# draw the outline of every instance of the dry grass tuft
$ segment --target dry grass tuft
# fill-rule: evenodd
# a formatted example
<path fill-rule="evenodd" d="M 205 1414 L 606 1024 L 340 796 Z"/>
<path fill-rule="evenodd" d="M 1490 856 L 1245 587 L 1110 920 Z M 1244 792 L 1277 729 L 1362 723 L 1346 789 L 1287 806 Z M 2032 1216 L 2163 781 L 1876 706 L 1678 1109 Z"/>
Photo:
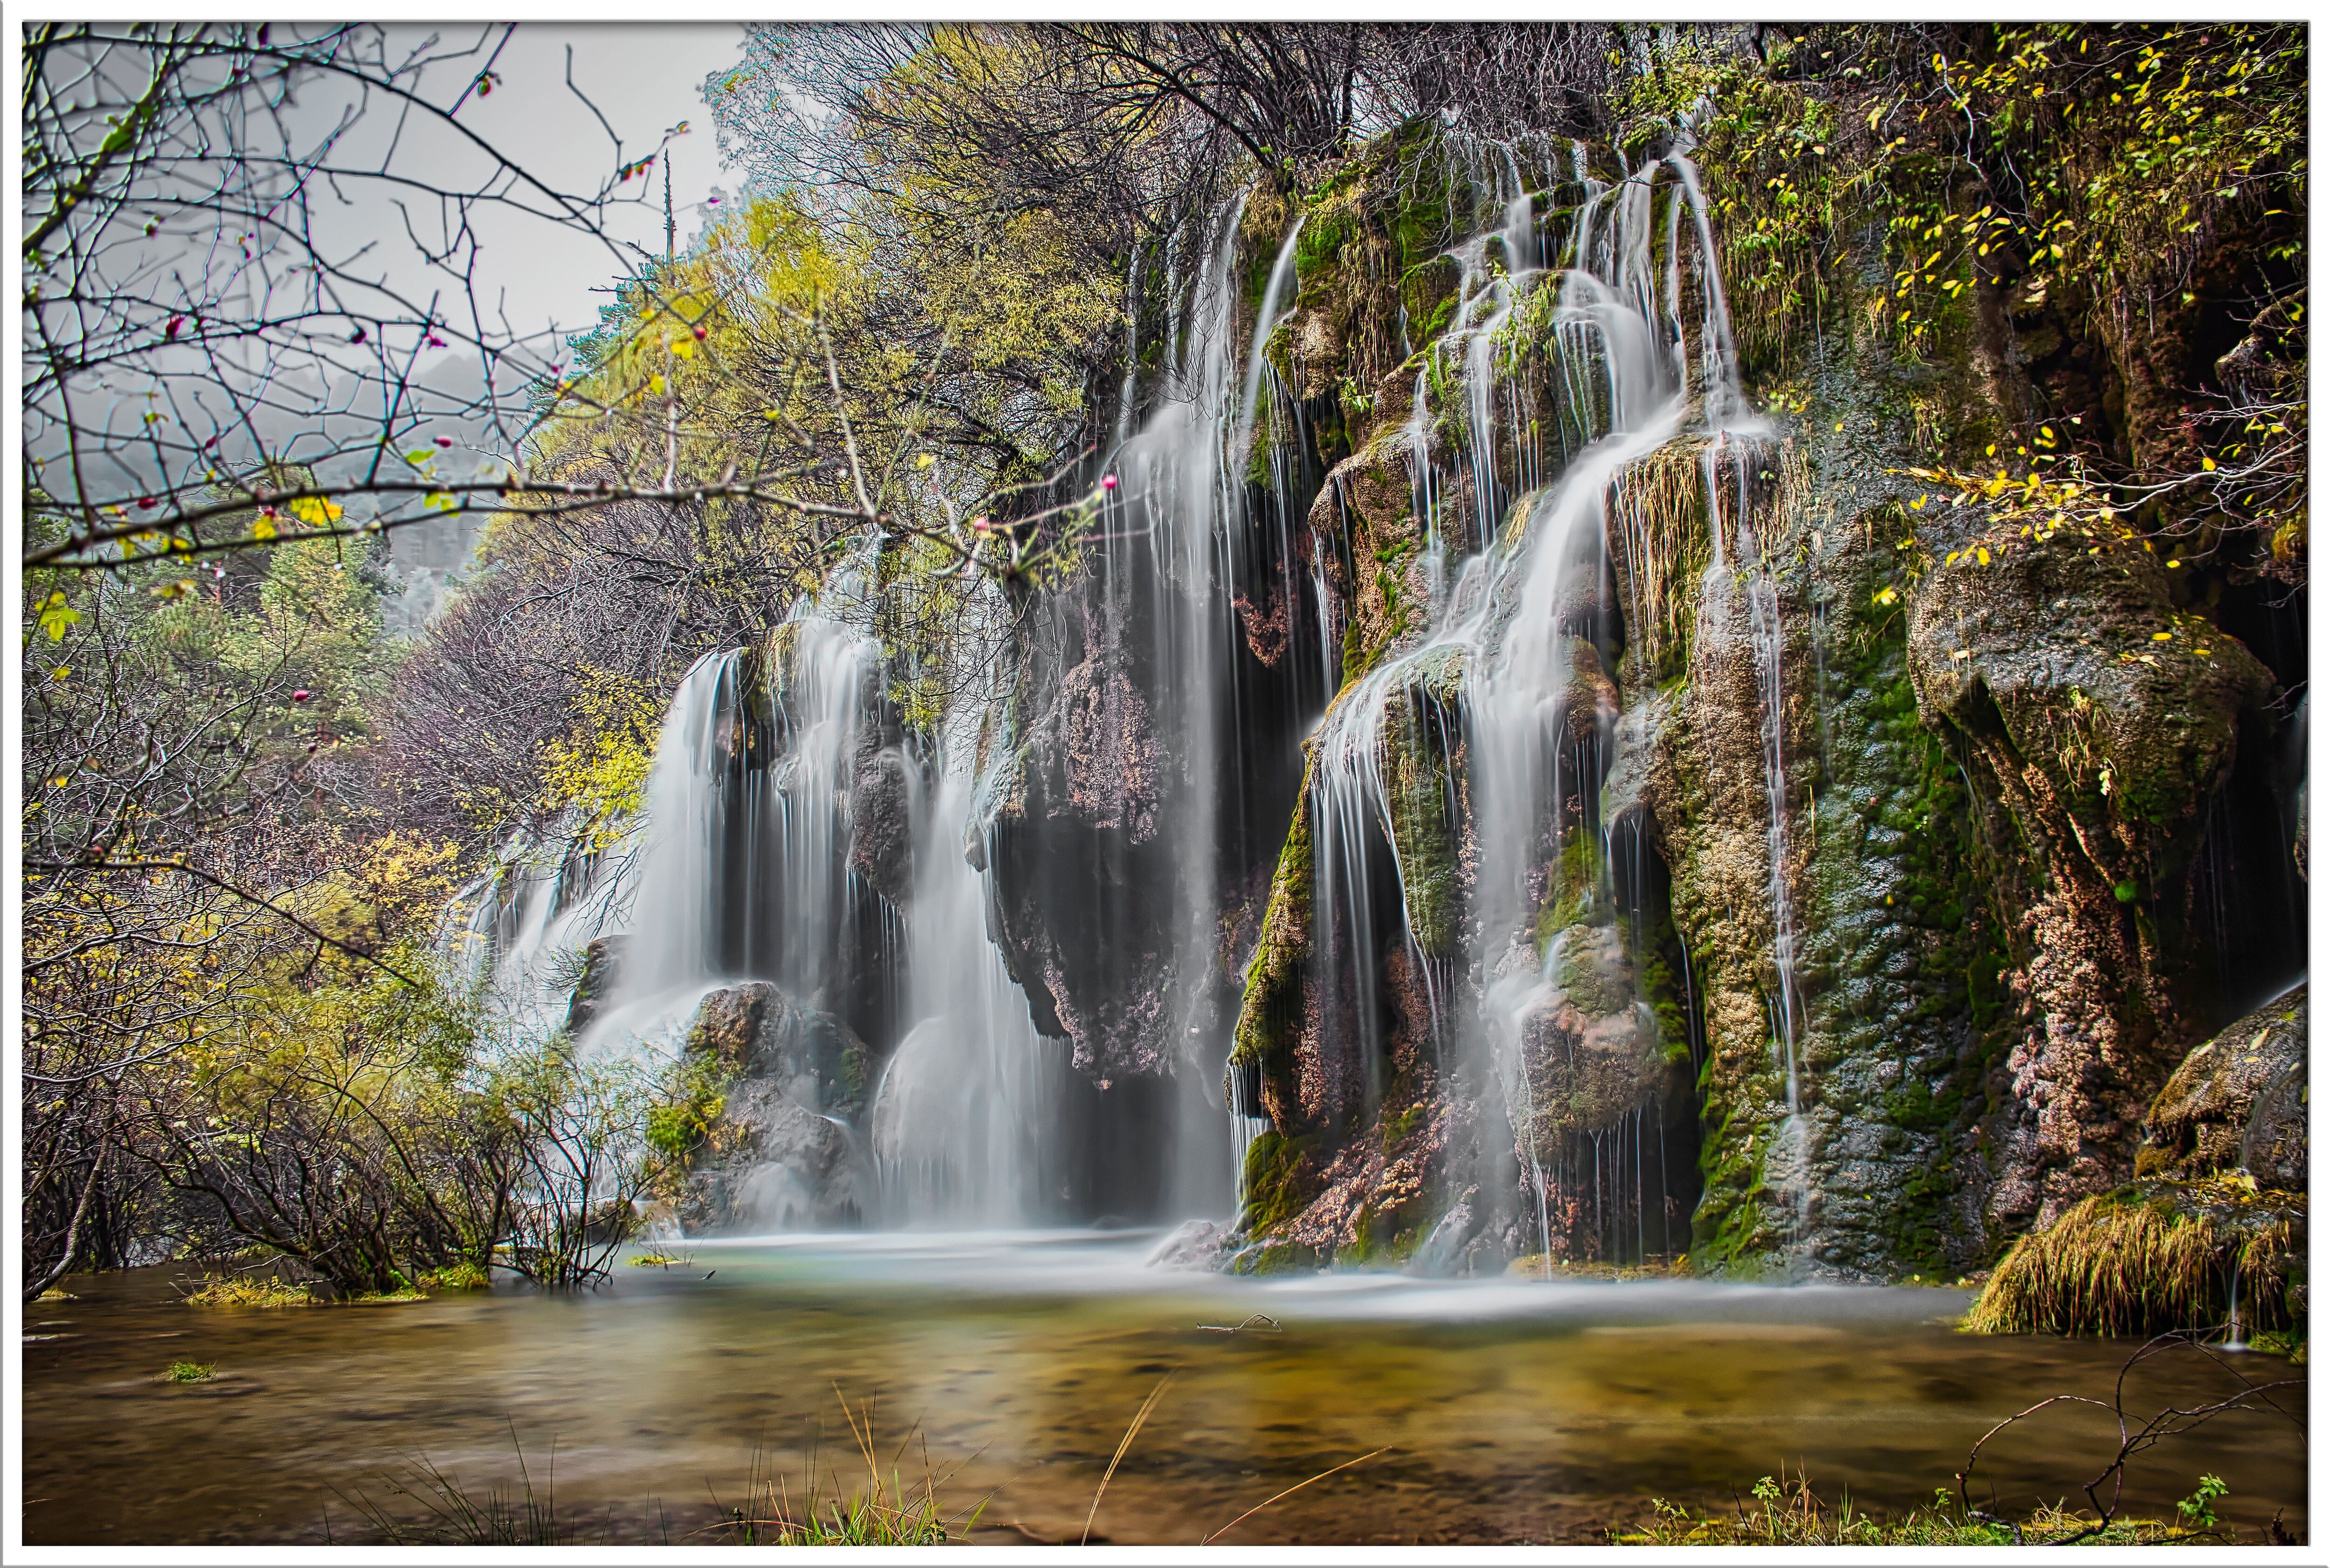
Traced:
<path fill-rule="evenodd" d="M 1612 536 L 1621 548 L 1621 581 L 1628 600 L 1628 628 L 1645 670 L 1656 672 L 1687 642 L 1697 599 L 1697 579 L 1710 560 L 1702 443 L 1675 441 L 1622 470 L 1614 485 L 1610 506 Z"/>
<path fill-rule="evenodd" d="M 200 1308 L 275 1308 L 315 1305 L 315 1297 L 305 1284 L 289 1284 L 271 1275 L 236 1277 L 208 1276 L 199 1287 L 185 1294 L 185 1305 Z"/>

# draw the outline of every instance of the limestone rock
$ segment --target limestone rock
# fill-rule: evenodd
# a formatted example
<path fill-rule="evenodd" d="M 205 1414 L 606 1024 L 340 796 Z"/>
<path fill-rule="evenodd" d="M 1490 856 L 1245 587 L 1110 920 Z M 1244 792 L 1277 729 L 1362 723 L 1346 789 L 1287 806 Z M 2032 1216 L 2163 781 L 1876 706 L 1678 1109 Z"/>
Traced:
<path fill-rule="evenodd" d="M 753 980 L 715 991 L 704 997 L 687 1039 L 687 1052 L 715 1061 L 725 1073 L 746 1079 L 769 1081 L 806 1110 L 855 1119 L 864 1108 L 870 1062 L 867 1048 L 840 1020 L 802 1006 L 772 983 Z"/>
<path fill-rule="evenodd" d="M 709 1069 L 723 1085 L 718 1103 L 674 1199 L 675 1216 L 688 1233 L 724 1229 L 834 1228 L 862 1223 L 875 1213 L 876 1187 L 869 1162 L 848 1119 L 863 1111 L 868 1064 L 867 1049 L 840 1021 L 802 1006 L 773 984 L 756 980 L 716 990 L 704 998 L 685 1045 L 687 1059 Z"/>
<path fill-rule="evenodd" d="M 2232 1024 L 2188 1055 L 2153 1102 L 2145 1123 L 2145 1144 L 2136 1160 L 2138 1176 L 2202 1177 L 2221 1171 L 2244 1171 L 2262 1186 L 2301 1192 L 2307 1186 L 2307 1125 L 2306 989 L 2302 986 Z"/>
<path fill-rule="evenodd" d="M 867 1162 L 847 1125 L 803 1109 L 767 1080 L 754 1080 L 731 1089 L 713 1139 L 719 1157 L 693 1170 L 675 1208 L 687 1233 L 735 1229 L 751 1231 L 844 1228 L 860 1224 L 874 1213 L 875 1185 Z"/>
<path fill-rule="evenodd" d="M 570 995 L 564 1027 L 570 1035 L 580 1036 L 597 1017 L 617 980 L 622 953 L 629 939 L 619 934 L 595 938 L 584 948 L 582 968 Z"/>

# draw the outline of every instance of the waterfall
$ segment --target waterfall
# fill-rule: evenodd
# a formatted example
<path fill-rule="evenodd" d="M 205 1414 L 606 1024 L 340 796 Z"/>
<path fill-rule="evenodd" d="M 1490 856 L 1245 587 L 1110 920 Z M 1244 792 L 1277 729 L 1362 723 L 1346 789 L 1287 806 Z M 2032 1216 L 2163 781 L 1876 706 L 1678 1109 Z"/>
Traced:
<path fill-rule="evenodd" d="M 435 944 L 449 970 L 480 989 L 491 1015 L 520 1039 L 543 1040 L 565 1024 L 571 995 L 582 976 L 584 945 L 620 925 L 637 860 L 638 834 L 624 825 L 589 837 L 570 816 L 563 816 L 539 835 L 521 830 L 506 840 L 492 867 L 459 889 L 450 901 Z"/>
<path fill-rule="evenodd" d="M 632 1040 L 668 1053 L 707 992 L 743 979 L 770 979 L 801 1004 L 846 1016 L 867 1006 L 862 996 L 844 994 L 857 974 L 845 959 L 855 948 L 895 946 L 895 915 L 851 864 L 852 795 L 862 752 L 870 745 L 878 649 L 862 635 L 808 607 L 780 631 L 773 652 L 734 649 L 706 655 L 685 675 L 668 708 L 648 781 L 627 938 L 611 993 L 584 1043 L 617 1046 Z"/>
<path fill-rule="evenodd" d="M 987 932 L 987 881 L 966 854 L 976 782 L 964 749 L 942 756 L 935 798 L 917 815 L 914 890 L 909 911 L 908 1016 L 915 1020 L 884 1068 L 871 1102 L 869 1123 L 886 1223 L 913 1226 L 948 1223 L 991 1227 L 1028 1223 L 1047 1214 L 1055 1183 L 1049 1179 L 1067 1075 L 1066 1044 L 1037 1035 L 1025 994 L 1014 984 Z"/>
<path fill-rule="evenodd" d="M 1686 137 L 1610 185 L 1595 179 L 1578 146 L 1571 163 L 1584 197 L 1551 272 L 1515 158 L 1489 162 L 1479 207 L 1495 206 L 1496 226 L 1456 246 L 1458 304 L 1448 332 L 1432 347 L 1403 442 L 1428 546 L 1443 536 L 1425 396 L 1433 365 L 1461 365 L 1476 546 L 1444 594 L 1436 561 L 1431 627 L 1339 693 L 1318 729 L 1312 758 L 1312 974 L 1324 1002 L 1320 1054 L 1359 1068 L 1342 1097 L 1372 1116 L 1378 1100 L 1388 1012 L 1379 977 L 1396 954 L 1421 978 L 1443 1066 L 1501 1104 L 1513 1139 L 1506 1157 L 1483 1143 L 1482 1190 L 1511 1187 L 1493 1167 L 1514 1156 L 1548 1262 L 1558 1247 L 1552 1196 L 1592 1212 L 1612 1245 L 1648 1248 L 1653 1183 L 1666 1232 L 1663 1127 L 1653 1163 L 1641 1101 L 1614 1107 L 1612 1121 L 1580 1126 L 1568 1104 L 1542 1104 L 1530 1072 L 1549 1070 L 1532 1039 L 1567 1040 L 1581 1016 L 1563 977 L 1570 966 L 1623 963 L 1623 949 L 1542 922 L 1568 897 L 1596 909 L 1614 897 L 1599 799 L 1611 713 L 1592 711 L 1622 629 L 1610 594 L 1611 497 L 1629 470 L 1681 439 L 1705 444 L 1712 600 L 1732 553 L 1754 568 L 1748 592 L 1764 704 L 1776 952 L 1790 1116 L 1797 1113 L 1795 926 L 1790 900 L 1777 599 L 1741 491 L 1729 519 L 1715 481 L 1719 450 L 1748 452 L 1764 435 L 1742 405 L 1713 241 Z M 1429 763 L 1450 823 L 1463 795 L 1479 855 L 1460 920 L 1418 859 L 1433 784 L 1418 792 L 1416 770 Z M 1535 343 L 1549 358 L 1547 397 L 1562 416 L 1563 449 L 1549 477 L 1520 399 Z M 1698 353 L 1686 345 L 1681 243 L 1687 208 L 1697 245 Z M 1599 1025 L 1655 1042 L 1656 1019 L 1641 997 Z M 1566 847 L 1580 834 L 1605 850 L 1574 890 Z M 1453 981 L 1460 963 L 1479 1002 L 1468 1014 Z M 1576 1129 L 1546 1142 L 1539 1119 Z M 1419 747 L 1416 725 L 1441 734 Z M 1663 229 L 1664 267 L 1653 240 Z"/>
<path fill-rule="evenodd" d="M 1294 278 L 1296 247 L 1304 222 L 1299 217 L 1285 237 L 1274 261 L 1258 309 L 1240 401 L 1236 430 L 1229 449 L 1234 461 L 1243 461 L 1255 428 L 1257 399 L 1268 366 L 1264 347 L 1281 318 L 1280 309 L 1288 287 Z"/>
<path fill-rule="evenodd" d="M 1614 749 L 1622 591 L 1640 606 L 1679 551 L 1670 513 L 1706 525 L 1705 606 L 1740 612 L 1757 676 L 1774 942 L 1773 1033 L 1788 1117 L 1774 1176 L 1797 1193 L 1810 1134 L 1803 1114 L 1780 599 L 1749 475 L 1773 449 L 1742 401 L 1711 230 L 1686 135 L 1612 181 L 1596 178 L 1580 145 L 1533 165 L 1511 145 L 1472 148 L 1475 231 L 1451 247 L 1457 294 L 1445 332 L 1425 347 L 1398 447 L 1424 543 L 1425 616 L 1347 673 L 1329 564 L 1306 531 L 1320 478 L 1299 378 L 1274 371 L 1264 350 L 1299 293 L 1300 216 L 1281 235 L 1257 300 L 1238 252 L 1251 192 L 1179 227 L 1126 278 L 1126 368 L 1116 395 L 1113 488 L 1079 587 L 1026 609 L 976 589 L 962 647 L 949 645 L 944 717 L 910 733 L 885 694 L 885 656 L 851 598 L 874 573 L 853 567 L 761 647 L 708 654 L 679 683 L 659 738 L 641 813 L 603 856 L 507 866 L 476 887 L 462 939 L 545 1020 L 573 985 L 556 955 L 603 933 L 624 940 L 585 1043 L 670 1053 L 710 990 L 754 978 L 855 1031 L 874 1063 L 862 1116 L 886 1224 L 1010 1226 L 1115 1211 L 1095 1173 L 1137 1171 L 1155 1209 L 1219 1213 L 1244 1201 L 1246 1155 L 1266 1129 L 1258 1069 L 1227 1072 L 1234 917 L 1299 800 L 1312 836 L 1310 968 L 1321 1087 L 1336 1115 L 1384 1115 L 1402 1050 L 1482 1106 L 1475 1163 L 1446 1179 L 1498 1195 L 1551 1263 L 1571 1240 L 1615 1254 L 1671 1246 L 1657 1020 L 1643 993 L 1642 847 L 1616 845 L 1601 798 Z M 1042 917 L 1066 924 L 1096 975 L 1068 976 L 1060 951 L 1030 955 L 1006 877 L 1053 878 L 1054 832 L 1078 834 L 1078 883 Z M 970 664 L 1034 622 L 1066 653 L 1056 691 Z M 1084 758 L 1031 757 L 1023 701 L 1107 732 Z M 1162 278 L 1158 370 L 1140 418 L 1142 283 Z M 1641 476 L 1696 467 L 1702 503 L 1685 479 L 1619 506 Z M 869 825 L 907 848 L 873 871 Z M 1581 194 L 1566 222 L 1547 194 L 1565 179 Z M 875 779 L 903 779 L 892 805 L 866 806 Z M 1011 818 L 1030 789 L 1059 796 Z"/>

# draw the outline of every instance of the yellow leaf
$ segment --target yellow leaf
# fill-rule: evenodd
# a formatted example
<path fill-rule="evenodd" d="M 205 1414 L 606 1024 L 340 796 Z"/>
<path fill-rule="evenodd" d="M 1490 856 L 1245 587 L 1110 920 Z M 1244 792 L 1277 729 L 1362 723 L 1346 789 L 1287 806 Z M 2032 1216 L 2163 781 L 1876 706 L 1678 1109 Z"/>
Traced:
<path fill-rule="evenodd" d="M 327 498 L 318 497 L 301 497 L 289 502 L 289 510 L 301 521 L 316 526 L 322 526 L 337 520 L 344 515 L 344 509 Z"/>
<path fill-rule="evenodd" d="M 1990 565 L 1990 555 L 1986 548 L 1978 547 L 1976 553 L 1977 557 L 1980 564 L 1985 566 Z"/>

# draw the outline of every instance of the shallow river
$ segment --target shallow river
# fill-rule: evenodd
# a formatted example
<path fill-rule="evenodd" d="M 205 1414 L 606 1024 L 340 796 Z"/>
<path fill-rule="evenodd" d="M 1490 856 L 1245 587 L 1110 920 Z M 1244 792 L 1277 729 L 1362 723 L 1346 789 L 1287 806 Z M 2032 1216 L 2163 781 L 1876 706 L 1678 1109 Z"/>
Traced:
<path fill-rule="evenodd" d="M 27 1542 L 124 1544 L 381 1539 L 378 1519 L 427 1520 L 411 1485 L 431 1466 L 474 1497 L 520 1494 L 520 1463 L 573 1540 L 683 1540 L 772 1473 L 797 1504 L 813 1461 L 822 1491 L 864 1481 L 839 1399 L 870 1413 L 879 1452 L 915 1488 L 933 1474 L 942 1512 L 980 1514 L 980 1542 L 1077 1539 L 1107 1463 L 1144 1401 L 1172 1374 L 1100 1503 L 1093 1542 L 1188 1544 L 1303 1478 L 1380 1448 L 1391 1450 L 1302 1489 L 1242 1522 L 1225 1542 L 1587 1542 L 1646 1517 L 1652 1497 L 1727 1509 L 1762 1476 L 1807 1469 L 1816 1490 L 1883 1510 L 1932 1497 L 1990 1424 L 2050 1393 L 2109 1397 L 2129 1344 L 1957 1335 L 1964 1292 L 1655 1283 L 1435 1282 L 1351 1273 L 1261 1283 L 1145 1268 L 1153 1235 L 1079 1233 L 984 1236 L 871 1235 L 690 1243 L 688 1268 L 621 1267 L 601 1290 L 565 1299 L 505 1289 L 404 1305 L 217 1312 L 182 1306 L 170 1268 L 71 1281 L 79 1299 L 26 1309 L 24 1422 Z M 2304 1535 L 2304 1439 L 2288 1422 L 2238 1413 L 2159 1450 L 2133 1471 L 2130 1511 L 2163 1516 L 2205 1470 L 2231 1485 L 2217 1511 L 2252 1543 L 2277 1509 Z M 1994 1443 L 1977 1490 L 2010 1511 L 2078 1493 L 2111 1450 L 2107 1416 L 2036 1422 Z M 2218 1394 L 2226 1376 L 2194 1356 L 2130 1384 L 2137 1414 Z M 174 1386 L 159 1375 L 175 1360 L 215 1363 L 213 1382 Z M 2253 1379 L 2290 1374 L 2284 1362 L 2239 1357 Z"/>

